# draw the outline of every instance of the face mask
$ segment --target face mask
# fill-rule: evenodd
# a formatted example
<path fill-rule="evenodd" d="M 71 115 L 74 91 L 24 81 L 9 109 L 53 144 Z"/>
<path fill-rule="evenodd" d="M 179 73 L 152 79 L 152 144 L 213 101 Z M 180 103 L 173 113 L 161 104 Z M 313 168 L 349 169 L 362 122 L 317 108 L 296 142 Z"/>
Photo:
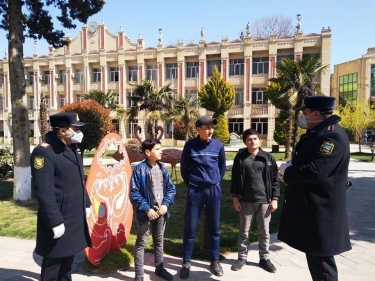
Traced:
<path fill-rule="evenodd" d="M 79 130 L 74 132 L 73 132 L 71 136 L 71 142 L 74 143 L 81 143 L 83 138 L 83 133 Z"/>
<path fill-rule="evenodd" d="M 302 114 L 298 117 L 297 121 L 297 125 L 301 128 L 303 129 L 307 129 L 307 123 L 309 122 L 308 118 L 314 113 L 311 113 L 310 115 L 306 117 L 304 114 Z"/>

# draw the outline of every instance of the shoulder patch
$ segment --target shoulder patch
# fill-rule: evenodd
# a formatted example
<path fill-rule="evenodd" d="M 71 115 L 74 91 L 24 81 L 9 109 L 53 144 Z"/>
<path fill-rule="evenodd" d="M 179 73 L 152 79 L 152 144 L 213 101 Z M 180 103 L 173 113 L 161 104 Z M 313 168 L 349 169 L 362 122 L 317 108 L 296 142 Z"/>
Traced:
<path fill-rule="evenodd" d="M 47 148 L 51 145 L 47 143 L 43 143 L 39 145 L 42 147 Z"/>
<path fill-rule="evenodd" d="M 43 168 L 44 164 L 44 157 L 35 157 L 34 160 L 34 167 L 35 169 L 39 169 Z"/>
<path fill-rule="evenodd" d="M 320 152 L 322 152 L 324 154 L 331 154 L 334 148 L 335 144 L 333 142 L 329 141 L 324 141 L 321 146 L 320 148 Z"/>

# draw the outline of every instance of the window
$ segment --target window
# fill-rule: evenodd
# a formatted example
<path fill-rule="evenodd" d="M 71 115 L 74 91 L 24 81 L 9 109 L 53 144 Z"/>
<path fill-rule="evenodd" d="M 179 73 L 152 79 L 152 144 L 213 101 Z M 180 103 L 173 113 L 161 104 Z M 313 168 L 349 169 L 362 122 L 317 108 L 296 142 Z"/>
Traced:
<path fill-rule="evenodd" d="M 252 73 L 255 74 L 267 74 L 269 71 L 269 58 L 267 57 L 263 57 L 261 58 L 253 58 L 253 62 L 252 64 L 253 68 Z"/>
<path fill-rule="evenodd" d="M 34 72 L 29 72 L 27 78 L 27 85 L 34 85 Z"/>
<path fill-rule="evenodd" d="M 252 88 L 252 104 L 266 104 L 268 103 L 268 99 L 266 98 L 265 91 L 267 89 L 263 88 Z"/>
<path fill-rule="evenodd" d="M 228 128 L 230 133 L 235 132 L 239 134 L 242 134 L 243 132 L 243 119 L 241 118 L 229 118 L 228 121 L 229 128 Z"/>
<path fill-rule="evenodd" d="M 166 79 L 170 79 L 177 78 L 178 67 L 177 63 L 173 63 L 171 64 L 166 64 Z"/>
<path fill-rule="evenodd" d="M 96 83 L 101 82 L 101 72 L 100 68 L 93 68 L 93 82 Z"/>
<path fill-rule="evenodd" d="M 267 118 L 252 118 L 251 121 L 251 128 L 256 130 L 260 133 L 258 134 L 267 134 L 268 132 L 268 122 Z"/>
<path fill-rule="evenodd" d="M 4 84 L 4 74 L 0 74 L 0 85 Z"/>
<path fill-rule="evenodd" d="M 349 102 L 356 101 L 357 99 L 358 76 L 358 73 L 351 73 L 353 74 L 344 75 L 339 77 L 339 103 L 341 104 L 345 104 L 345 102 Z"/>
<path fill-rule="evenodd" d="M 235 100 L 234 105 L 240 105 L 242 106 L 244 102 L 244 94 L 243 90 L 236 89 L 235 92 Z"/>
<path fill-rule="evenodd" d="M 60 97 L 60 107 L 62 107 L 66 105 L 67 101 L 67 99 L 66 98 Z"/>
<path fill-rule="evenodd" d="M 48 110 L 50 107 L 50 96 L 45 96 L 45 100 L 47 108 Z"/>
<path fill-rule="evenodd" d="M 64 70 L 60 70 L 59 73 L 59 80 L 60 84 L 66 84 L 66 71 Z"/>
<path fill-rule="evenodd" d="M 212 76 L 213 70 L 215 66 L 216 66 L 219 72 L 221 72 L 221 61 L 219 60 L 215 60 L 211 61 L 207 61 L 207 77 L 208 77 Z"/>
<path fill-rule="evenodd" d="M 29 98 L 29 102 L 28 106 L 30 110 L 33 110 L 34 108 L 34 96 L 30 96 Z"/>
<path fill-rule="evenodd" d="M 43 78 L 43 80 L 44 84 L 50 84 L 50 72 L 48 71 L 44 71 Z"/>
<path fill-rule="evenodd" d="M 4 101 L 5 103 L 3 96 L 0 96 L 0 110 L 4 110 L 5 106 L 5 104 Z"/>
<path fill-rule="evenodd" d="M 198 77 L 199 71 L 199 63 L 197 62 L 187 62 L 186 73 L 186 78 L 189 78 Z"/>
<path fill-rule="evenodd" d="M 119 68 L 117 67 L 110 67 L 110 80 L 108 81 L 113 82 L 118 82 L 119 80 Z"/>
<path fill-rule="evenodd" d="M 83 102 L 85 100 L 81 95 L 77 94 L 75 96 L 76 101 L 79 102 Z"/>
<path fill-rule="evenodd" d="M 283 58 L 284 59 L 289 59 L 294 60 L 294 55 L 278 55 L 277 58 L 277 62 L 281 62 Z"/>
<path fill-rule="evenodd" d="M 146 76 L 147 79 L 150 80 L 157 80 L 157 65 L 147 65 Z"/>
<path fill-rule="evenodd" d="M 134 129 L 138 124 L 137 125 L 138 121 L 139 120 L 135 119 L 133 120 L 129 120 L 128 127 L 128 131 L 130 134 L 132 139 L 135 136 L 133 136 L 134 134 Z"/>
<path fill-rule="evenodd" d="M 79 84 L 83 83 L 83 71 L 81 70 L 76 70 L 74 73 L 74 78 L 75 83 Z"/>
<path fill-rule="evenodd" d="M 119 131 L 119 120 L 115 119 L 112 119 L 113 131 L 113 132 L 118 133 Z"/>
<path fill-rule="evenodd" d="M 137 77 L 138 71 L 137 66 L 129 66 L 128 69 L 128 81 L 131 82 L 137 82 L 138 78 Z"/>
<path fill-rule="evenodd" d="M 136 105 L 135 101 L 130 100 L 129 96 L 130 98 L 132 96 L 132 92 L 129 92 L 128 94 L 127 103 L 127 107 L 135 106 Z"/>
<path fill-rule="evenodd" d="M 195 98 L 195 103 L 194 103 L 196 106 L 197 108 L 199 103 L 198 99 L 198 95 L 197 90 L 186 90 L 185 93 L 185 99 L 189 99 L 193 97 Z"/>
<path fill-rule="evenodd" d="M 244 75 L 244 59 L 230 59 L 229 62 L 229 74 L 230 76 L 237 75 Z"/>

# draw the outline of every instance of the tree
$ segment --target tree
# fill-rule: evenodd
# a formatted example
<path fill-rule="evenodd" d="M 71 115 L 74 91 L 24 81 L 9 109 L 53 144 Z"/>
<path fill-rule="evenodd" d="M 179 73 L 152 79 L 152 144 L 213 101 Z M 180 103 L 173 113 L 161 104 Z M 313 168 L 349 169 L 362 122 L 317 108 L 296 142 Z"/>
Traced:
<path fill-rule="evenodd" d="M 184 98 L 180 96 L 174 101 L 172 114 L 174 120 L 178 120 L 179 121 L 183 124 L 184 128 L 184 139 L 181 139 L 187 141 L 191 136 L 191 124 L 196 121 L 199 117 L 198 103 L 197 98 L 196 96 L 191 96 L 188 98 Z"/>
<path fill-rule="evenodd" d="M 116 110 L 119 105 L 118 104 L 117 94 L 113 93 L 110 89 L 105 94 L 103 91 L 99 90 L 92 90 L 88 93 L 83 95 L 83 98 L 87 100 L 95 100 L 105 108 L 107 109 Z"/>
<path fill-rule="evenodd" d="M 293 126 L 301 112 L 295 110 L 293 118 L 293 108 L 302 106 L 305 97 L 318 94 L 322 95 L 323 94 L 320 90 L 320 84 L 313 80 L 321 74 L 325 72 L 328 66 L 321 66 L 321 60 L 318 55 L 304 54 L 300 60 L 283 59 L 276 65 L 277 71 L 277 76 L 268 80 L 272 83 L 266 88 L 266 93 L 267 97 L 275 107 L 282 109 L 287 110 L 287 123 L 285 159 L 290 158 L 289 151 L 291 146 L 294 151 L 294 149 L 299 137 L 299 130 L 298 126 Z"/>
<path fill-rule="evenodd" d="M 175 93 L 170 84 L 163 86 L 159 89 L 155 88 L 152 81 L 148 80 L 143 80 L 141 84 L 130 84 L 133 88 L 132 95 L 128 97 L 129 99 L 134 105 L 127 108 L 125 115 L 130 119 L 135 119 L 138 115 L 140 111 L 144 110 L 148 116 L 150 120 L 151 124 L 151 132 L 152 136 L 156 136 L 156 131 L 157 123 L 164 113 L 164 110 L 170 110 Z M 149 114 L 154 113 L 156 114 Z"/>
<path fill-rule="evenodd" d="M 10 87 L 12 110 L 12 128 L 14 155 L 14 175 L 15 173 L 13 196 L 14 200 L 28 200 L 31 196 L 31 172 L 29 160 L 30 158 L 29 129 L 27 105 L 25 89 L 26 85 L 24 73 L 23 52 L 23 45 L 25 36 L 35 39 L 44 39 L 55 48 L 58 48 L 69 43 L 64 37 L 64 32 L 54 28 L 53 17 L 48 13 L 52 5 L 61 11 L 61 15 L 55 18 L 62 24 L 63 28 L 68 29 L 77 28 L 73 21 L 76 20 L 86 24 L 88 18 L 101 10 L 104 4 L 104 0 L 88 0 L 84 1 L 68 0 L 41 0 L 37 1 L 11 0 L 0 0 L 0 13 L 2 16 L 0 23 L 0 28 L 7 30 Z"/>
<path fill-rule="evenodd" d="M 213 118 L 217 118 L 223 116 L 226 121 L 225 112 L 233 106 L 234 100 L 235 90 L 233 86 L 228 82 L 223 79 L 221 75 L 216 66 L 215 65 L 212 76 L 207 82 L 207 83 L 198 89 L 198 94 L 199 102 L 200 106 L 210 111 L 214 112 Z M 222 122 L 218 124 L 213 136 L 216 138 L 217 134 L 216 133 L 217 130 L 222 131 L 228 131 L 228 139 L 224 139 L 222 140 L 224 144 L 229 143 L 229 137 L 228 122 Z"/>
<path fill-rule="evenodd" d="M 80 121 L 87 123 L 81 129 L 84 135 L 82 143 L 78 144 L 81 152 L 81 156 L 83 159 L 84 152 L 98 147 L 101 141 L 107 134 L 111 132 L 113 128 L 112 121 L 110 116 L 111 110 L 105 108 L 97 102 L 93 100 L 88 100 L 81 102 L 77 102 L 70 104 L 68 104 L 61 108 L 61 112 L 75 112 L 79 115 Z"/>
<path fill-rule="evenodd" d="M 357 102 L 348 102 L 344 105 L 340 105 L 339 110 L 341 118 L 340 125 L 347 130 L 353 133 L 358 140 L 359 152 L 361 152 L 361 140 L 363 137 L 365 130 L 371 127 L 374 127 L 375 123 L 375 113 L 374 109 L 370 107 L 368 103 L 364 101 L 359 101 Z"/>
<path fill-rule="evenodd" d="M 45 97 L 43 93 L 41 93 L 40 104 L 40 115 L 39 117 L 40 127 L 41 141 L 43 142 L 45 136 L 48 130 L 48 120 L 47 122 L 48 116 L 47 116 L 48 114 L 47 105 Z"/>
<path fill-rule="evenodd" d="M 256 40 L 261 39 L 269 38 L 270 34 L 275 34 L 279 38 L 293 36 L 295 32 L 295 28 L 293 25 L 292 19 L 293 18 L 278 14 L 274 14 L 276 15 L 266 16 L 261 18 L 254 21 L 251 26 L 252 38 Z"/>

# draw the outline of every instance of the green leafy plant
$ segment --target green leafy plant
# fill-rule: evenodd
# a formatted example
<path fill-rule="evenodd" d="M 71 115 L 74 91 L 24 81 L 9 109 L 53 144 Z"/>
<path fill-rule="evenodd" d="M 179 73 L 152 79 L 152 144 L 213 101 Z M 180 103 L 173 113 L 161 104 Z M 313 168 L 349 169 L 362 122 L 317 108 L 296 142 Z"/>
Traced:
<path fill-rule="evenodd" d="M 214 138 L 220 141 L 224 144 L 228 144 L 230 140 L 230 135 L 228 130 L 228 126 L 227 119 L 225 115 L 219 115 L 217 118 L 217 122 L 218 122 L 215 128 L 213 135 Z"/>
<path fill-rule="evenodd" d="M 13 178 L 14 176 L 14 171 L 13 173 L 14 165 L 12 147 L 10 146 L 1 146 L 0 149 L 0 179 L 4 179 Z"/>

